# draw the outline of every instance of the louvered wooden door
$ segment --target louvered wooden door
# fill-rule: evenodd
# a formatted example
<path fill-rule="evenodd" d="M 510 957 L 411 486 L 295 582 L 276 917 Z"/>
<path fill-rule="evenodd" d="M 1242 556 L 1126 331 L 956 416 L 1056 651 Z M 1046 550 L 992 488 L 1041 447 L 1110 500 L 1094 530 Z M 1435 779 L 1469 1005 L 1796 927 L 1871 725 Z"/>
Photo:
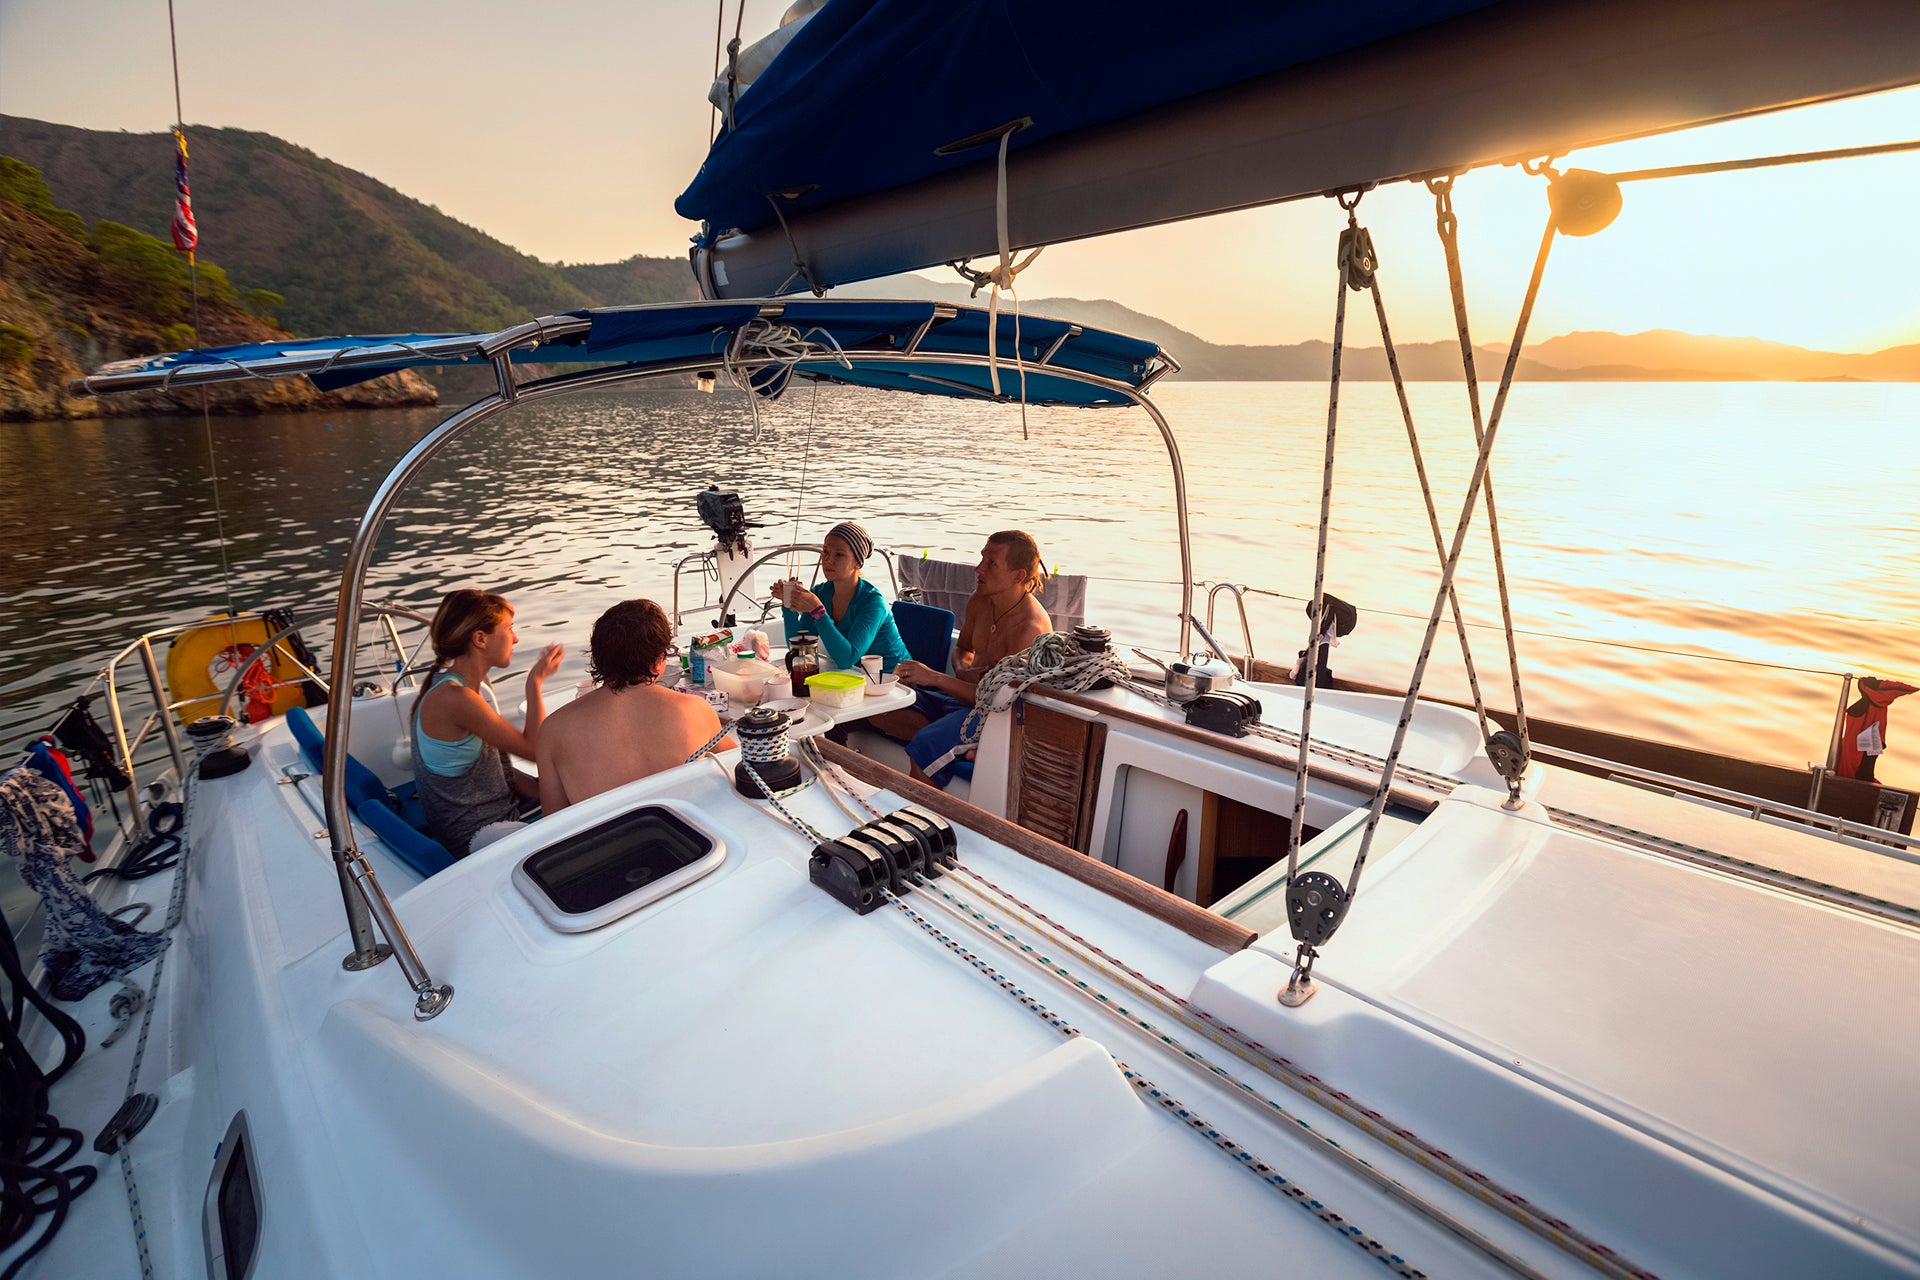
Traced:
<path fill-rule="evenodd" d="M 1106 729 L 1104 724 L 1088 721 L 1023 699 L 1016 707 L 1010 746 L 1008 814 L 1018 825 L 1084 853 L 1088 851 Z"/>

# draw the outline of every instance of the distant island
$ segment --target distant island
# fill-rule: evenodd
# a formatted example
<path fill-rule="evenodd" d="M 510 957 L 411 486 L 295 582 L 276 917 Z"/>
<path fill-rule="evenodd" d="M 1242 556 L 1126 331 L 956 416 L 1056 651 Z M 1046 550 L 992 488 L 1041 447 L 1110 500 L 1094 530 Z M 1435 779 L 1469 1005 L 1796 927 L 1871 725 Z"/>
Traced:
<path fill-rule="evenodd" d="M 191 128 L 193 198 L 202 232 L 202 345 L 268 340 L 282 335 L 493 331 L 538 315 L 596 306 L 672 301 L 696 296 L 682 259 L 642 256 L 607 264 L 546 264 L 379 182 L 265 133 Z M 108 360 L 148 355 L 195 344 L 187 319 L 185 263 L 164 240 L 171 215 L 171 136 L 96 131 L 0 115 L 0 419 L 181 411 L 186 402 L 157 393 L 102 403 L 64 395 L 65 382 Z M 1573 333 L 1532 344 L 1517 373 L 1533 381 L 1920 381 L 1920 343 L 1865 355 L 1821 352 L 1774 342 L 1657 330 L 1641 334 Z M 1024 302 L 1026 312 L 1061 316 L 1155 341 L 1181 361 L 1184 380 L 1326 380 L 1332 351 L 1326 342 L 1263 346 L 1216 344 L 1109 300 L 1040 299 Z M 433 402 L 432 386 L 409 373 L 330 399 L 302 384 L 234 388 L 216 395 L 216 412 Z M 1458 351 L 1448 342 L 1401 346 L 1402 371 L 1412 380 L 1458 380 Z M 1390 376 L 1380 348 L 1349 348 L 1342 371 L 1345 378 L 1376 381 Z M 966 285 L 914 277 L 913 294 L 944 301 L 967 301 Z M 900 296 L 900 281 L 840 288 L 840 295 Z M 1497 369 L 1505 351 L 1482 347 L 1484 368 Z"/>

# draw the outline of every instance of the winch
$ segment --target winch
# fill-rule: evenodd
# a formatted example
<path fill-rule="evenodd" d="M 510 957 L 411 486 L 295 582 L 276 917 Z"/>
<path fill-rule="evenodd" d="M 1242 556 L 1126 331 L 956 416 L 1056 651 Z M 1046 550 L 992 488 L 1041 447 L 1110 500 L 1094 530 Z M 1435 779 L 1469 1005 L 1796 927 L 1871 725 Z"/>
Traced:
<path fill-rule="evenodd" d="M 761 799 L 769 792 L 780 792 L 799 784 L 802 776 L 800 764 L 787 753 L 791 720 L 785 712 L 763 706 L 757 706 L 734 722 L 733 732 L 741 748 L 741 760 L 735 767 L 734 783 L 738 793 L 751 799 Z M 755 772 L 761 781 L 756 783 Z"/>
<path fill-rule="evenodd" d="M 1112 639 L 1110 630 L 1088 624 L 1082 624 L 1074 627 L 1069 634 L 1082 655 L 1095 655 L 1110 652 Z M 1095 690 L 1115 688 L 1115 681 L 1109 678 L 1101 678 L 1089 686 Z"/>

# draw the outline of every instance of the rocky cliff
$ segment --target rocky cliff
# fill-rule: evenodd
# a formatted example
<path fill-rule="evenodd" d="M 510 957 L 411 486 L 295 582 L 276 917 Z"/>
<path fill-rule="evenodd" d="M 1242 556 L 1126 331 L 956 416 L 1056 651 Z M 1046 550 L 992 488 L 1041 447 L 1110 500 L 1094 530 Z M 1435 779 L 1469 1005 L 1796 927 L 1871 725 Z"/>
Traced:
<path fill-rule="evenodd" d="M 118 224 L 103 221 L 90 228 L 77 215 L 56 205 L 36 170 L 0 157 L 0 344 L 0 420 L 142 416 L 201 412 L 202 391 L 146 392 L 99 397 L 70 395 L 68 384 L 104 363 L 187 348 L 275 340 L 289 335 L 277 325 L 246 310 L 224 272 L 213 266 L 201 273 L 198 334 L 193 327 L 194 304 L 185 262 L 171 248 Z M 205 389 L 206 408 L 219 414 L 434 404 L 438 396 L 428 382 L 404 371 L 333 393 L 321 393 L 303 378 L 230 384 Z"/>

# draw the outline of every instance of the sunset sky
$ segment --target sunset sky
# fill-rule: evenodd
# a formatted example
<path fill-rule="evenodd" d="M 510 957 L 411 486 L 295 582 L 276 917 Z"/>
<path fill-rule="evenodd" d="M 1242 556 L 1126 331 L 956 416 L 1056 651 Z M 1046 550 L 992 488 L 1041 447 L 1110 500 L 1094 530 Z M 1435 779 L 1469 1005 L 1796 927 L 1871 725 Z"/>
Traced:
<path fill-rule="evenodd" d="M 583 0 L 550 8 L 476 0 L 456 7 L 350 0 L 301 7 L 220 0 L 176 0 L 184 115 L 189 124 L 242 127 L 274 134 L 376 178 L 545 261 L 606 262 L 641 253 L 682 257 L 692 229 L 670 207 L 705 155 L 710 115 L 704 95 L 713 65 L 714 8 L 688 0 Z M 1920 342 L 1920 255 L 1911 233 L 1920 178 L 1917 154 L 1629 186 L 1622 216 L 1605 234 L 1559 245 L 1531 332 L 1541 338 L 1584 328 L 1632 332 L 1655 328 L 1770 339 L 1843 352 Z M 1327 337 L 1333 301 L 1333 250 L 1342 217 L 1329 201 L 1311 201 L 1050 249 L 1021 281 L 1024 296 L 1110 297 L 1218 342 L 1275 343 Z M 165 0 L 0 0 L 0 112 L 98 129 L 162 131 L 174 118 Z M 1621 169 L 1920 138 L 1920 88 L 1586 152 L 1562 164 Z M 1509 169 L 1468 175 L 1455 192 L 1477 338 L 1497 342 L 1511 324 L 1545 213 L 1540 182 Z M 1382 279 L 1399 341 L 1441 340 L 1452 332 L 1430 195 L 1407 185 L 1371 193 L 1360 209 L 1382 254 Z M 745 38 L 772 30 L 786 0 L 747 0 Z M 203 251 L 218 261 L 220 228 L 202 225 Z"/>

